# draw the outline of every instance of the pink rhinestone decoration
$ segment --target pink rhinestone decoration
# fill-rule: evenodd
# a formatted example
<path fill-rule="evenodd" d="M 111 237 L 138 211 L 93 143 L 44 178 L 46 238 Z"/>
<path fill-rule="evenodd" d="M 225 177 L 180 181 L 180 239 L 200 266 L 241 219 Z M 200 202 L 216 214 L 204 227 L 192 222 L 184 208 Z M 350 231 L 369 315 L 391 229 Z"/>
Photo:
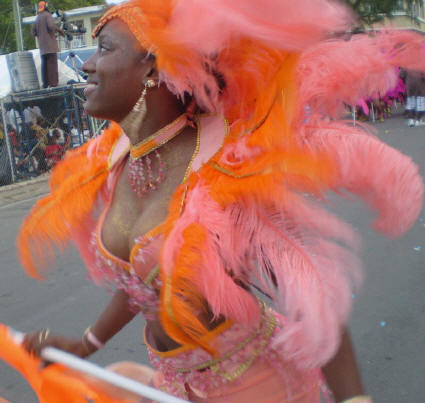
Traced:
<path fill-rule="evenodd" d="M 130 157 L 129 168 L 129 179 L 132 190 L 134 191 L 139 198 L 144 196 L 148 191 L 157 189 L 157 186 L 162 182 L 164 177 L 163 173 L 164 169 L 164 165 L 159 152 L 157 149 L 153 150 L 158 162 L 158 170 L 157 175 L 155 178 L 152 167 L 152 162 L 148 154 L 135 160 Z"/>
<path fill-rule="evenodd" d="M 94 258 L 94 264 L 88 265 L 90 277 L 99 285 L 105 286 L 111 293 L 116 289 L 124 290 L 129 296 L 130 307 L 133 312 L 140 312 L 144 315 L 146 319 L 153 320 L 158 318 L 159 298 L 157 290 L 161 287 L 161 283 L 158 277 L 154 279 L 151 285 L 146 285 L 132 267 L 128 272 L 118 262 L 108 258 L 102 253 L 97 244 L 97 235 L 95 230 L 91 236 L 89 250 Z"/>

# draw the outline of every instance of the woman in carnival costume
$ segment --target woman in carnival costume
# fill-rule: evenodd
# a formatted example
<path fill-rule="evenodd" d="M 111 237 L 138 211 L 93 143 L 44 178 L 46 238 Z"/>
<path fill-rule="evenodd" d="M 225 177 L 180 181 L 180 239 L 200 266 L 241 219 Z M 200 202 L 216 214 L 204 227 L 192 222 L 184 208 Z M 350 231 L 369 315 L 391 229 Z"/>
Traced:
<path fill-rule="evenodd" d="M 115 287 L 114 296 L 95 324 L 77 341 L 41 330 L 27 335 L 23 346 L 38 355 L 44 346 L 55 346 L 84 358 L 101 347 L 140 312 L 146 317 L 144 337 L 155 372 L 142 369 L 144 381 L 172 394 L 197 402 L 319 402 L 323 373 L 336 401 L 370 402 L 372 398 L 364 396 L 346 325 L 352 300 L 352 292 L 361 282 L 361 265 L 357 257 L 359 241 L 351 227 L 320 206 L 328 191 L 353 193 L 364 199 L 377 214 L 373 227 L 393 238 L 402 235 L 414 223 L 422 206 L 423 184 L 413 161 L 362 130 L 337 119 L 344 111 L 344 105 L 394 87 L 397 79 L 394 66 L 425 70 L 423 39 L 413 34 L 389 32 L 375 37 L 359 36 L 348 41 L 333 33 L 348 30 L 354 20 L 350 12 L 338 3 L 322 0 L 277 1 L 171 0 L 135 0 L 109 9 L 93 33 L 99 40 L 98 51 L 83 67 L 88 74 L 85 109 L 91 115 L 115 122 L 102 135 L 68 154 L 53 170 L 50 180 L 51 193 L 36 204 L 22 226 L 18 239 L 20 259 L 30 275 L 38 278 L 53 254 L 51 243 L 77 242 L 93 281 Z"/>

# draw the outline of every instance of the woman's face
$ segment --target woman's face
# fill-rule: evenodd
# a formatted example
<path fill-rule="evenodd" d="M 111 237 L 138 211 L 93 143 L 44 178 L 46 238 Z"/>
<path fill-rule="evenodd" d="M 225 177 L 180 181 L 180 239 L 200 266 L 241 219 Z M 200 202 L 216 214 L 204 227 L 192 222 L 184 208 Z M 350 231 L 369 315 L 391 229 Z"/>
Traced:
<path fill-rule="evenodd" d="M 142 48 L 124 23 L 118 19 L 113 19 L 105 25 L 98 37 L 98 48 L 95 54 L 83 64 L 83 69 L 88 75 L 87 82 L 88 84 L 84 92 L 87 99 L 84 105 L 86 112 L 93 116 L 119 122 L 128 114 L 140 96 L 143 88 L 142 82 L 152 69 L 154 65 L 154 60 L 146 58 L 146 53 Z"/>

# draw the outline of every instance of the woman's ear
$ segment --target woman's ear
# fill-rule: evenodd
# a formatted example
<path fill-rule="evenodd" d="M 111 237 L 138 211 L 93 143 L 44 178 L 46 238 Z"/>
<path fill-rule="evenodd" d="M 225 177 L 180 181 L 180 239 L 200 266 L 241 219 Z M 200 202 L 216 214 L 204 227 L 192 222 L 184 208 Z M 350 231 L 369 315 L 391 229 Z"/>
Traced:
<path fill-rule="evenodd" d="M 156 67 L 156 57 L 152 54 L 148 54 L 144 53 L 146 54 L 140 54 L 138 61 L 139 66 L 142 70 L 146 72 L 144 75 L 143 79 L 154 79 L 159 76 L 158 75 Z"/>
<path fill-rule="evenodd" d="M 152 67 L 148 72 L 146 76 L 147 79 L 152 79 L 156 81 L 158 81 L 159 74 L 156 68 L 156 64 L 154 60 Z"/>

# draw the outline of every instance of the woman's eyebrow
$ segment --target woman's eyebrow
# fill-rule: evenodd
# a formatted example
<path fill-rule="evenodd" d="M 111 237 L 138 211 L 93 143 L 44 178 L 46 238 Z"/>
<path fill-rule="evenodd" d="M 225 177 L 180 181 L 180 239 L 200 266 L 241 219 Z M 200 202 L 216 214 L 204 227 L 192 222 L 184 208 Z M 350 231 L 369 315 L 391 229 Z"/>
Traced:
<path fill-rule="evenodd" d="M 107 33 L 100 32 L 98 39 L 99 41 L 111 43 L 111 44 L 115 42 L 114 39 L 117 39 L 113 37 L 113 36 L 106 32 Z"/>

